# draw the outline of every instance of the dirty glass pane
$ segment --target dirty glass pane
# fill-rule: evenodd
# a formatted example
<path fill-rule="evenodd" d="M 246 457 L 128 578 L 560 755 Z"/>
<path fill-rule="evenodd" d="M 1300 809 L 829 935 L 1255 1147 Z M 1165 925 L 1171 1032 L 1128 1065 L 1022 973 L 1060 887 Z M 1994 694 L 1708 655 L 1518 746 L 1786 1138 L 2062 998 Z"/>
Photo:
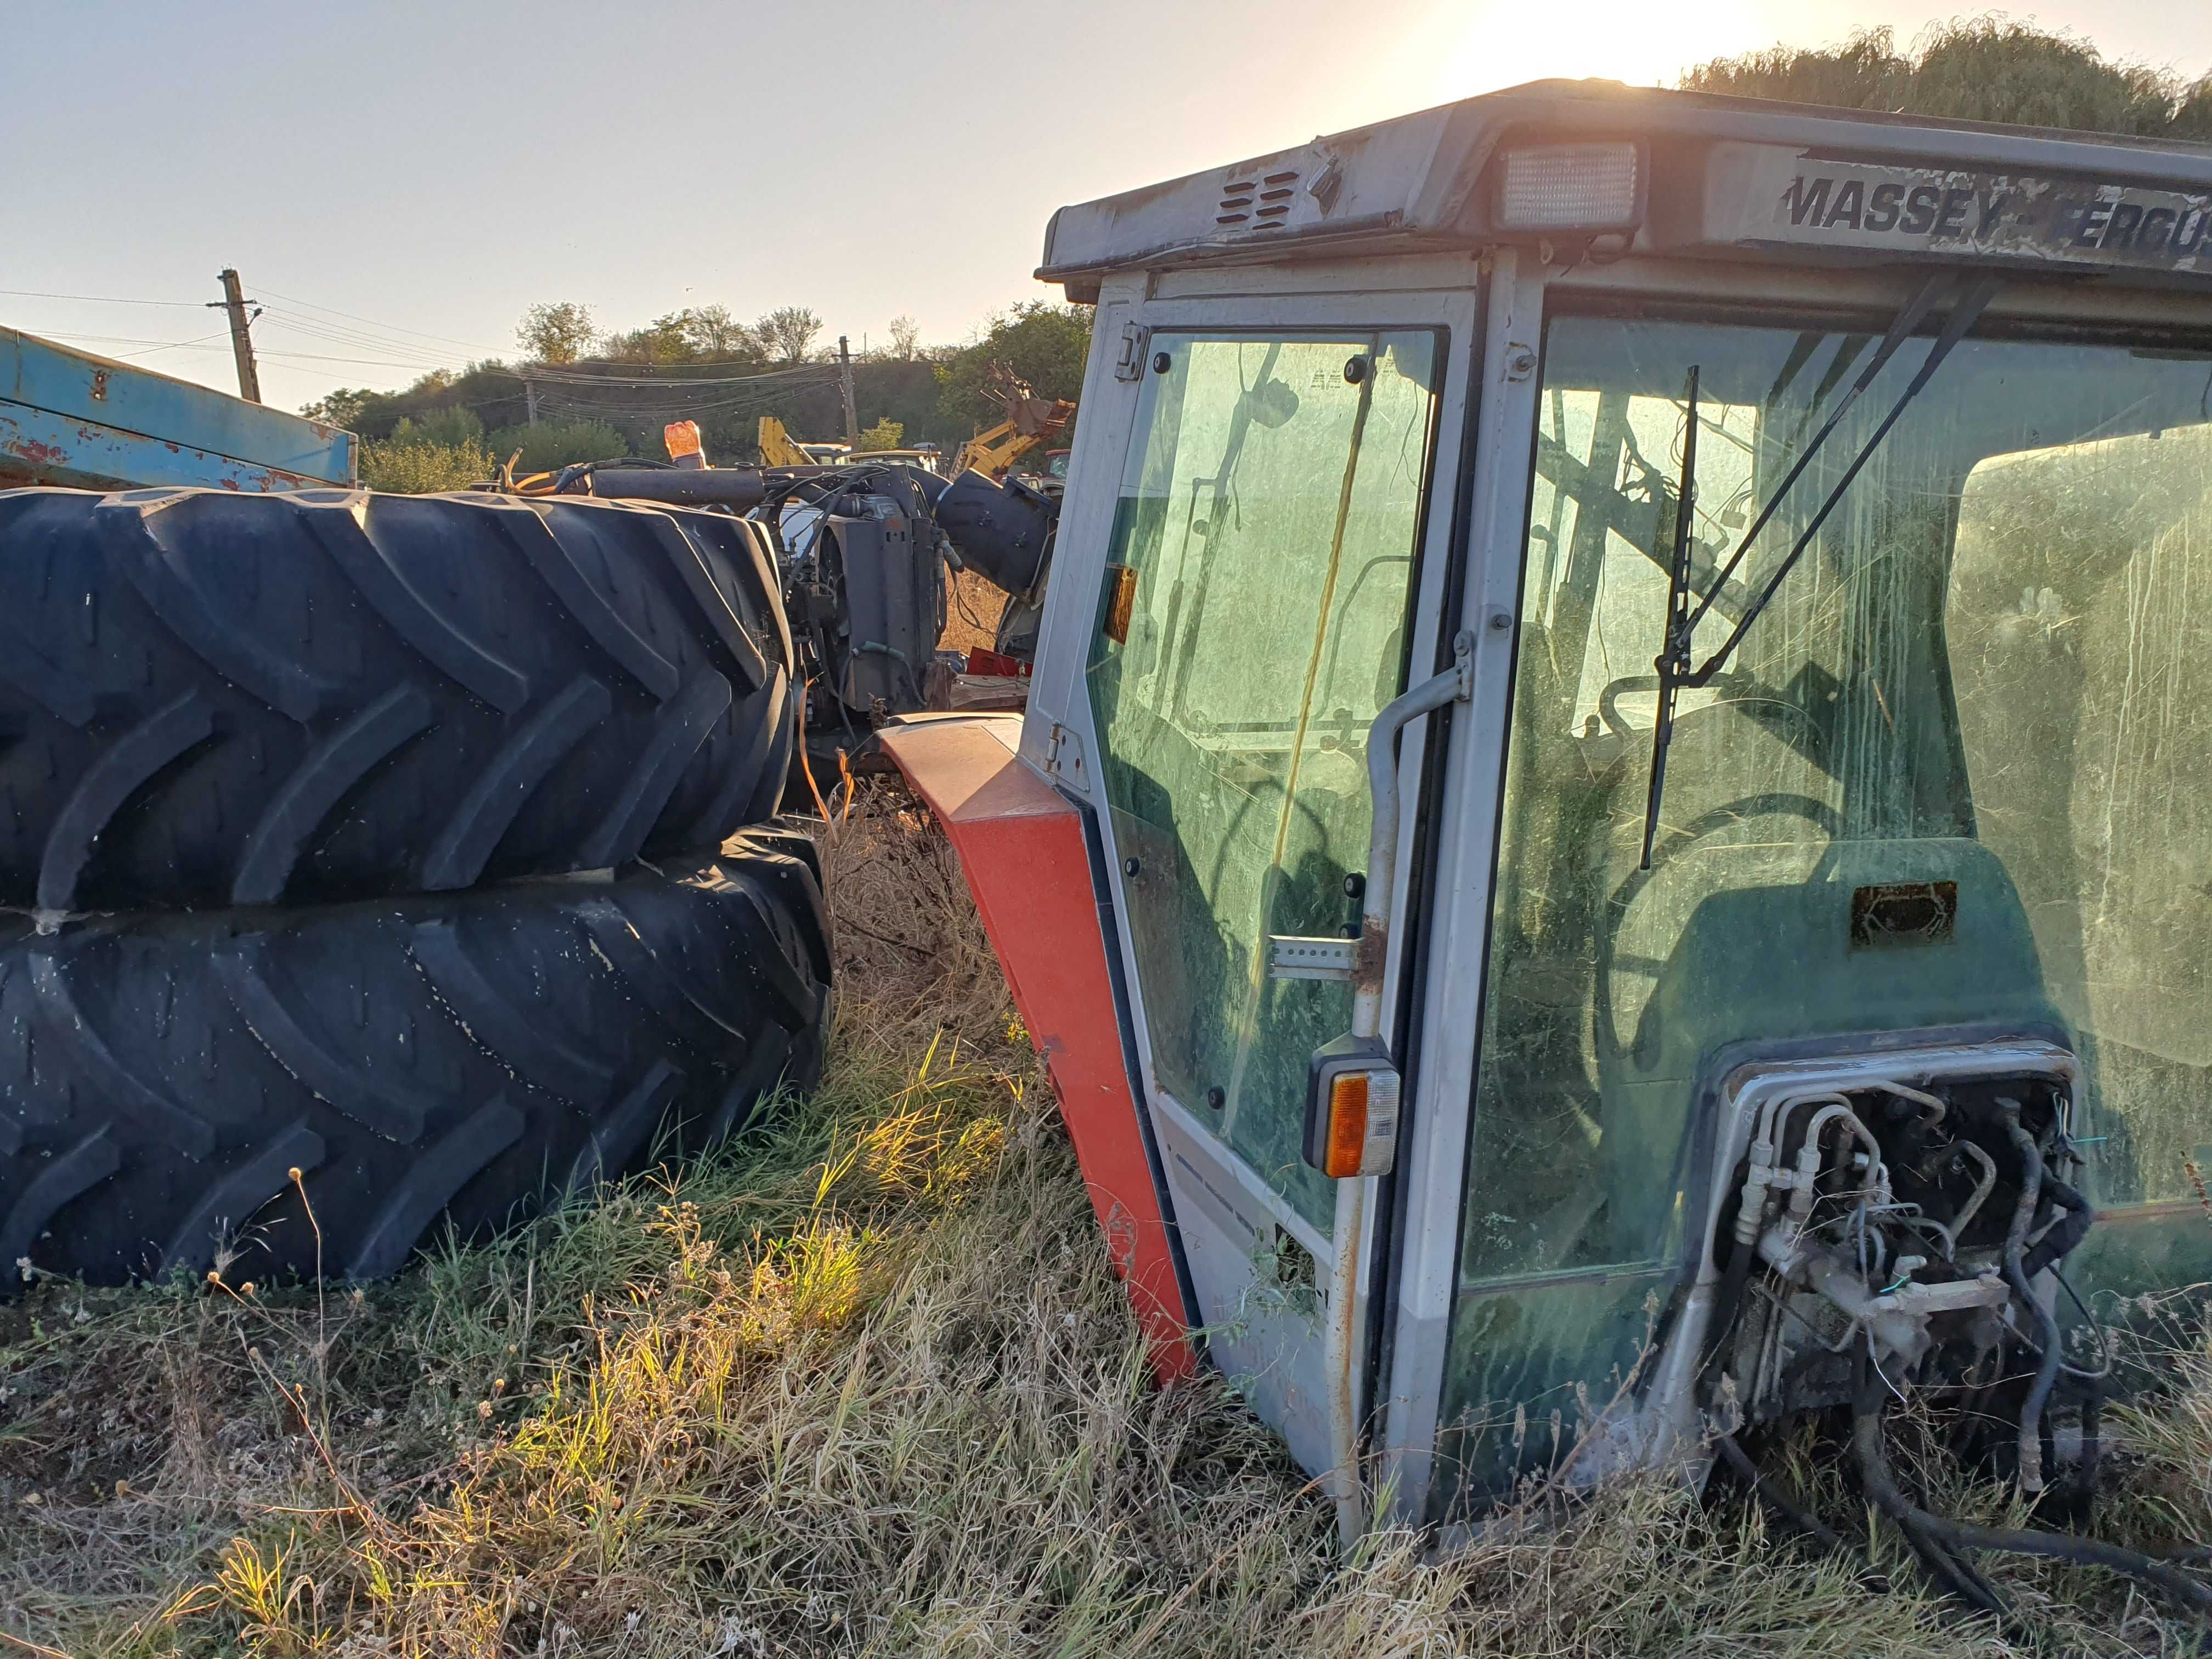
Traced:
<path fill-rule="evenodd" d="M 1670 759 L 1654 870 L 1638 869 L 1687 369 L 1700 368 L 1695 587 L 1702 590 L 1874 344 L 1869 333 L 1567 316 L 1549 327 L 1464 1254 L 1470 1280 L 1677 1259 L 1693 1087 L 1719 1048 L 1869 1030 L 1990 1024 L 2070 1034 L 2095 1068 L 2089 1111 L 2110 1137 L 2096 1172 L 2106 1203 L 2177 1192 L 2212 1053 L 2212 893 L 2203 879 L 2212 772 L 2212 585 L 2208 359 L 2101 345 L 1973 338 L 1958 349 L 1850 488 L 1718 681 L 1685 698 Z M 1924 342 L 1902 350 L 1823 448 L 1700 631 L 1700 658 L 1720 641 L 1920 362 Z M 1883 884 L 1950 884 L 1956 926 L 1880 950 L 1852 933 L 1850 895 Z"/>
<path fill-rule="evenodd" d="M 1365 730 L 1402 681 L 1405 620 L 1429 450 L 1437 347 L 1429 331 L 1270 337 L 1156 336 L 1121 492 L 1090 678 L 1158 1086 L 1184 1103 L 1319 1225 L 1332 1215 L 1329 1186 L 1299 1156 L 1309 1054 L 1349 1026 L 1348 985 L 1266 977 L 1268 934 L 1335 935 L 1358 915 L 1344 878 L 1364 867 L 1370 820 L 1364 768 Z"/>
<path fill-rule="evenodd" d="M 1638 868 L 1689 368 L 1701 378 L 1692 588 L 1699 594 L 1872 354 L 1881 326 L 1814 328 L 1568 314 L 1548 324 L 1464 1230 L 1465 1312 L 1491 1298 L 1542 1330 L 1544 1387 L 1618 1364 L 1620 1310 L 1589 1320 L 1577 1363 L 1571 1305 L 1535 1313 L 1561 1274 L 1620 1282 L 1680 1265 L 1698 1185 L 1698 1109 L 1724 1066 L 1763 1047 L 1911 1029 L 2045 1033 L 2073 1043 L 2089 1070 L 2081 1115 L 2094 1200 L 2112 1206 L 2180 1195 L 2212 1143 L 2212 356 L 2041 338 L 1969 338 L 1949 357 L 1844 495 L 1719 678 L 1681 700 L 1651 871 Z M 1725 638 L 1924 359 L 1909 341 L 1830 437 L 1699 629 L 1698 661 Z M 1453 1410 L 1476 1422 L 1525 1406 L 1511 1355 L 1487 1351 L 1481 1368 L 1455 1372 Z M 1867 925 L 1869 896 L 1895 890 L 1943 896 L 1924 926 L 1897 934 Z"/>
<path fill-rule="evenodd" d="M 2208 1167 L 2206 1091 L 2212 1059 L 2212 430 L 2201 401 L 2191 422 L 2086 437 L 1984 461 L 1966 481 L 1948 609 L 1963 733 L 1981 840 L 2004 860 L 2020 890 L 2055 999 L 2076 1032 L 2095 1080 L 2081 1133 L 2092 1139 L 2098 1199 L 2106 1205 L 2192 1197 L 2188 1161 Z M 2203 391 L 2212 364 L 2201 360 L 2185 369 Z"/>

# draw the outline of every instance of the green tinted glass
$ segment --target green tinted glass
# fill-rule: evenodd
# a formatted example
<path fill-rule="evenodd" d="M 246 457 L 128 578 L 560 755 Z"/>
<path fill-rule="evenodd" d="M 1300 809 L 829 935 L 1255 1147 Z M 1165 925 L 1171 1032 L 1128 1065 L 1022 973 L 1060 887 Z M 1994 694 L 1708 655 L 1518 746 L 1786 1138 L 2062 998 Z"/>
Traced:
<path fill-rule="evenodd" d="M 1406 617 L 1429 459 L 1438 344 L 1430 331 L 1277 337 L 1156 336 L 1121 491 L 1090 680 L 1157 1084 L 1199 1116 L 1319 1225 L 1328 1224 L 1329 1186 L 1299 1158 L 1309 1054 L 1349 1024 L 1348 985 L 1267 978 L 1269 934 L 1334 935 L 1358 915 L 1345 878 L 1364 866 L 1370 819 L 1364 773 L 1365 731 L 1402 682 Z"/>
<path fill-rule="evenodd" d="M 1692 587 L 1701 594 L 1875 347 L 1869 333 L 1569 314 L 1547 325 L 1465 1218 L 1452 1413 L 1490 1423 L 1537 1407 L 1520 1389 L 1619 1370 L 1629 1284 L 1666 1285 L 1692 1246 L 1689 1221 L 1705 1183 L 1699 1114 L 1731 1056 L 1795 1042 L 1846 1048 L 1856 1033 L 1937 1030 L 2050 1034 L 2075 1046 L 2088 1073 L 2078 1115 L 2094 1201 L 2115 1211 L 2185 1195 L 2212 1134 L 2212 356 L 2055 340 L 1969 338 L 1948 359 L 1846 490 L 1719 677 L 1681 698 L 1650 871 L 1638 868 L 1691 367 L 1700 379 Z M 1924 358 L 1926 340 L 1907 343 L 1826 443 L 1699 629 L 1699 661 L 1735 627 Z M 1501 1312 L 1543 1339 L 1541 1363 L 1510 1361 Z"/>

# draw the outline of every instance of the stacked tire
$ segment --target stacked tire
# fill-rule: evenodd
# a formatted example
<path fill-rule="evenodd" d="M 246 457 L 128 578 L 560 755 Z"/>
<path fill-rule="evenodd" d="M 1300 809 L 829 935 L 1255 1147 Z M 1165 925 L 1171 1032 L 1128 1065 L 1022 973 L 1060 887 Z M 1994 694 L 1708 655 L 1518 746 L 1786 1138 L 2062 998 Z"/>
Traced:
<path fill-rule="evenodd" d="M 818 1071 L 830 965 L 812 842 L 776 819 L 801 702 L 770 553 L 755 526 L 728 516 L 583 500 L 312 490 L 266 497 L 196 490 L 0 491 L 0 1273 L 9 1283 L 44 1272 L 113 1283 L 176 1273 L 388 1274 L 435 1232 L 479 1233 L 549 1200 L 730 1133 L 780 1085 L 810 1087 Z"/>

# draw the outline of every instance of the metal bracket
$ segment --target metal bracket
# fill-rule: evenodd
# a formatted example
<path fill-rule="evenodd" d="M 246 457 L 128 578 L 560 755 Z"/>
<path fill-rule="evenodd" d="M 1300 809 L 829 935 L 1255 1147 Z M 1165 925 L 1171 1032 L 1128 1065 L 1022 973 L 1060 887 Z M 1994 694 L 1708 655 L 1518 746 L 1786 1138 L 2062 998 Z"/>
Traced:
<path fill-rule="evenodd" d="M 1349 981 L 1353 978 L 1358 943 L 1354 939 L 1271 935 L 1270 978 L 1276 980 L 1313 980 Z"/>
<path fill-rule="evenodd" d="M 1124 324 L 1115 372 L 1116 380 L 1136 382 L 1143 378 L 1146 362 L 1146 349 L 1151 331 L 1146 325 L 1134 322 Z"/>

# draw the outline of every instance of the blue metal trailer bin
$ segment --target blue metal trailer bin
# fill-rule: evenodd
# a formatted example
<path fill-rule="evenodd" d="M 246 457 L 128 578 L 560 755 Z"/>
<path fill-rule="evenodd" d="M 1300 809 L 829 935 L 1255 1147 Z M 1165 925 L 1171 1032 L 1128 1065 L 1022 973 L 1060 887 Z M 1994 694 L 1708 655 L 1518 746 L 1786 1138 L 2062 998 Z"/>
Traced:
<path fill-rule="evenodd" d="M 204 387 L 0 327 L 0 488 L 52 484 L 99 489 L 167 486 L 205 486 L 260 492 L 356 483 L 357 441 L 354 434 Z"/>

